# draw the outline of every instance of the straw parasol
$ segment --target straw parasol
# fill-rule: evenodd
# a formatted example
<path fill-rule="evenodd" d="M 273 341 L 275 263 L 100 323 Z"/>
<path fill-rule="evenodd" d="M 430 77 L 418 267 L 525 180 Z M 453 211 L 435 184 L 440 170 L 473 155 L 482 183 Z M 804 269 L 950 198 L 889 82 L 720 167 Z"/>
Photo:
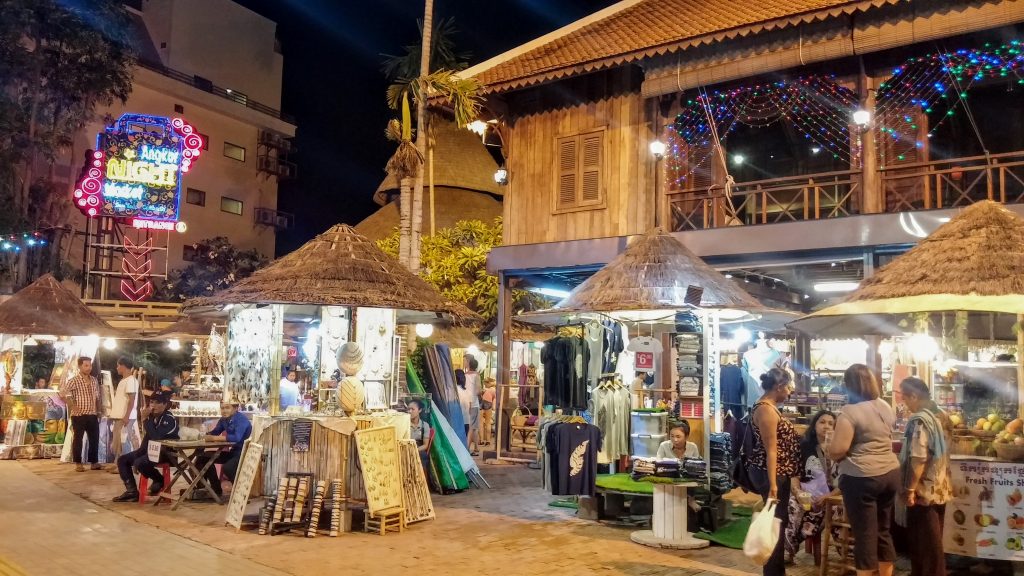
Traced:
<path fill-rule="evenodd" d="M 982 201 L 968 207 L 906 253 L 879 270 L 839 304 L 825 308 L 790 324 L 794 328 L 810 333 L 851 334 L 899 334 L 896 316 L 918 312 L 945 311 L 973 311 L 1024 314 L 1024 220 L 996 202 Z"/>
<path fill-rule="evenodd" d="M 634 240 L 627 248 L 604 267 L 577 287 L 551 310 L 521 315 L 522 319 L 547 317 L 553 313 L 622 312 L 666 311 L 692 308 L 752 311 L 765 308 L 757 300 L 695 255 L 675 238 L 660 228 L 656 228 Z"/>
<path fill-rule="evenodd" d="M 185 316 L 153 335 L 157 338 L 204 338 L 209 337 L 211 330 L 216 322 L 214 318 L 194 316 Z"/>
<path fill-rule="evenodd" d="M 221 307 L 230 304 L 297 304 L 387 308 L 405 311 L 444 313 L 459 321 L 475 321 L 479 317 L 463 305 L 445 298 L 426 282 L 408 270 L 396 259 L 388 255 L 348 225 L 338 224 L 294 251 L 228 288 L 208 297 L 195 298 L 186 302 L 182 309 L 187 313 L 196 313 L 202 308 Z"/>
<path fill-rule="evenodd" d="M 484 352 L 493 352 L 497 350 L 496 346 L 486 343 L 479 339 L 473 331 L 466 327 L 450 327 L 435 330 L 428 340 L 435 344 L 445 344 L 451 347 L 464 349 L 472 346 Z"/>
<path fill-rule="evenodd" d="M 79 336 L 96 335 L 106 337 L 126 338 L 131 336 L 111 326 L 90 309 L 76 296 L 65 288 L 50 274 L 46 274 L 5 301 L 0 306 L 0 333 L 28 335 Z"/>

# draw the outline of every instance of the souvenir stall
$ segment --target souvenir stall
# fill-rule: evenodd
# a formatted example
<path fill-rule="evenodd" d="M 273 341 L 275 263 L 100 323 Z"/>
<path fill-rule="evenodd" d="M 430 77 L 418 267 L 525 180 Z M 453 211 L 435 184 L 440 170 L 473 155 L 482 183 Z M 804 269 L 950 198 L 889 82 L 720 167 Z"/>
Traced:
<path fill-rule="evenodd" d="M 77 357 L 82 356 L 95 357 L 102 338 L 125 337 L 123 333 L 103 321 L 73 294 L 66 289 L 51 275 L 45 275 L 0 305 L 0 368 L 4 374 L 0 391 L 0 458 L 70 457 L 71 430 L 65 406 L 57 391 L 61 384 L 77 374 Z M 110 369 L 94 366 L 98 377 L 98 407 L 103 425 L 106 412 L 110 407 L 113 389 Z M 101 435 L 100 455 L 106 454 L 106 437 Z M 37 388 L 37 382 L 46 380 L 42 388 Z"/>
<path fill-rule="evenodd" d="M 174 391 L 171 408 L 182 425 L 205 432 L 213 427 L 220 416 L 220 404 L 224 394 L 226 358 L 226 318 L 217 318 L 194 316 L 183 318 L 157 333 L 152 339 L 164 342 L 171 351 L 188 350 L 191 361 L 190 370 Z"/>
<path fill-rule="evenodd" d="M 268 495 L 278 491 L 280 482 L 292 473 L 313 474 L 316 481 L 339 482 L 343 500 L 362 499 L 370 489 L 358 481 L 352 436 L 358 428 L 392 428 L 398 441 L 410 438 L 410 414 L 391 409 L 399 402 L 400 357 L 405 344 L 397 334 L 396 325 L 474 320 L 473 312 L 447 299 L 347 225 L 337 225 L 289 254 L 215 295 L 186 302 L 184 312 L 189 315 L 228 313 L 223 397 L 240 402 L 251 416 L 253 425 L 252 444 L 258 445 L 263 461 L 260 491 Z M 299 368 L 311 375 L 312 388 L 304 393 L 283 368 Z M 283 342 L 286 334 L 303 342 L 292 353 Z"/>
<path fill-rule="evenodd" d="M 657 229 L 635 239 L 625 250 L 550 310 L 521 315 L 519 319 L 552 325 L 580 327 L 582 333 L 564 337 L 553 352 L 551 342 L 545 344 L 545 380 L 546 405 L 555 409 L 554 415 L 545 408 L 539 423 L 545 477 L 554 494 L 593 495 L 601 491 L 621 493 L 624 484 L 651 476 L 661 476 L 653 488 L 652 530 L 633 532 L 633 541 L 650 546 L 685 549 L 707 547 L 707 541 L 695 539 L 687 530 L 688 489 L 701 488 L 707 495 L 704 504 L 713 517 L 721 494 L 732 488 L 728 473 L 731 450 L 728 435 L 720 434 L 722 425 L 718 384 L 719 333 L 722 322 L 754 319 L 751 313 L 764 309 L 754 298 L 699 259 L 673 236 Z M 700 437 L 700 458 L 656 459 L 660 444 L 668 439 L 669 408 L 673 418 L 685 418 L 690 424 L 692 437 Z M 582 446 L 585 466 L 594 473 L 583 486 L 563 482 L 562 473 L 568 459 L 576 456 L 575 444 Z M 601 452 L 612 461 L 631 456 L 632 479 L 616 474 L 601 478 L 595 473 Z M 622 352 L 632 352 L 632 357 L 620 362 Z"/>
<path fill-rule="evenodd" d="M 845 337 L 862 336 L 870 342 L 889 336 L 893 341 L 869 350 L 869 357 L 885 356 L 893 367 L 890 381 L 897 386 L 904 376 L 917 376 L 930 384 L 934 400 L 948 411 L 956 427 L 951 448 L 953 463 L 951 470 L 955 499 L 946 506 L 944 546 L 947 553 L 980 558 L 1024 560 L 1019 538 L 1021 493 L 1019 485 L 1024 459 L 1022 386 L 1024 331 L 1009 328 L 1024 320 L 1024 220 L 994 202 L 981 202 L 968 207 L 906 253 L 879 270 L 839 304 L 818 311 L 790 325 L 807 333 Z M 997 343 L 995 337 L 972 349 L 967 333 L 973 318 L 990 318 L 992 335 L 1001 333 L 1008 339 Z M 904 411 L 897 392 L 893 398 L 898 414 Z M 894 431 L 894 444 L 904 441 L 901 432 Z M 1006 331 L 996 329 L 999 322 L 1006 323 Z M 995 350 L 1014 355 L 1000 358 Z M 941 329 L 944 325 L 953 327 L 951 334 Z"/>
<path fill-rule="evenodd" d="M 543 399 L 544 366 L 541 358 L 545 342 L 557 336 L 556 330 L 513 320 L 510 329 L 509 384 L 498 389 L 496 395 L 495 449 L 493 453 L 485 452 L 485 457 L 515 462 L 535 462 L 539 456 L 537 450 L 537 422 Z M 497 354 L 492 357 L 496 364 Z"/>

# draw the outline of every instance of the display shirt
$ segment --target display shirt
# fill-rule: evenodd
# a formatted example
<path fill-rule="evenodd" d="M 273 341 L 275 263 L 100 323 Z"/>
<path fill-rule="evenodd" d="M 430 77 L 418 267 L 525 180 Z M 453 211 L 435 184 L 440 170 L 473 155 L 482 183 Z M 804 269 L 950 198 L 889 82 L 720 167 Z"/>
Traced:
<path fill-rule="evenodd" d="M 584 424 L 559 424 L 548 428 L 545 447 L 554 462 L 550 469 L 552 494 L 557 495 L 594 495 L 598 463 L 597 456 L 601 448 L 601 432 L 596 426 Z"/>
<path fill-rule="evenodd" d="M 137 411 L 136 402 L 129 402 L 128 396 L 133 394 L 137 395 L 139 387 L 137 379 L 132 375 L 123 378 L 118 382 L 112 402 L 110 417 L 115 418 L 124 418 L 127 414 L 128 420 L 133 420 L 137 419 Z"/>

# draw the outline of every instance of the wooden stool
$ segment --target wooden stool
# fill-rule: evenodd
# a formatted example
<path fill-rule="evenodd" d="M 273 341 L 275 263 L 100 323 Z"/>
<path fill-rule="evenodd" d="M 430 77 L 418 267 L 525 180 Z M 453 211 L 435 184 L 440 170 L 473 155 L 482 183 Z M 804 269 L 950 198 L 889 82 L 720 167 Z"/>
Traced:
<path fill-rule="evenodd" d="M 830 568 L 838 568 L 837 574 L 842 575 L 856 570 L 853 555 L 854 539 L 851 528 L 846 515 L 841 496 L 829 496 L 824 501 L 825 523 L 822 533 L 821 552 L 821 560 L 819 570 L 819 576 L 827 576 Z M 831 545 L 833 527 L 839 530 L 836 540 L 839 548 L 838 557 L 834 562 L 830 562 L 832 554 Z"/>
<path fill-rule="evenodd" d="M 375 514 L 370 514 L 368 510 L 364 523 L 364 531 L 369 532 L 373 531 L 377 532 L 381 535 L 385 535 L 387 531 L 392 531 L 401 533 L 405 526 L 405 513 L 404 508 L 399 507 L 395 507 L 379 511 Z"/>

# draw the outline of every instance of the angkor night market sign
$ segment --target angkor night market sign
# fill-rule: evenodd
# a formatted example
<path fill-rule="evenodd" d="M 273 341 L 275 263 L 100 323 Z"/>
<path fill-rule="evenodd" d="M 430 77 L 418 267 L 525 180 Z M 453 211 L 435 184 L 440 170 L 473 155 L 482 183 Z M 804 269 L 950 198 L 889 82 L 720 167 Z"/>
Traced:
<path fill-rule="evenodd" d="M 112 217 L 131 224 L 135 228 L 184 232 L 185 224 L 179 221 L 181 180 L 201 153 L 203 141 L 193 127 L 182 119 L 134 114 L 125 114 L 114 124 L 98 134 L 96 148 L 74 192 L 74 200 L 78 208 L 88 217 Z"/>

